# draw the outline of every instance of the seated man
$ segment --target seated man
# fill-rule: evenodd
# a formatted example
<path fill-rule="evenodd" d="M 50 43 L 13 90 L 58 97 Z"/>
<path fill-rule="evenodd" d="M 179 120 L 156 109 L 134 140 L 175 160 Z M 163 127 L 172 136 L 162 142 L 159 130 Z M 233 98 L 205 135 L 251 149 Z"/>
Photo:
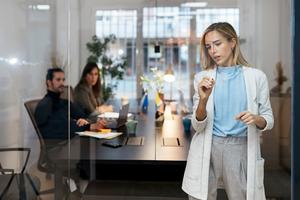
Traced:
<path fill-rule="evenodd" d="M 65 78 L 64 71 L 59 68 L 52 68 L 48 70 L 46 77 L 47 93 L 37 106 L 35 113 L 35 117 L 36 121 L 46 145 L 47 151 L 47 159 L 51 164 L 53 160 L 59 153 L 60 149 L 54 147 L 60 147 L 59 143 L 62 143 L 62 141 L 67 141 L 68 137 L 68 123 L 70 123 L 70 138 L 74 137 L 76 131 L 94 130 L 98 130 L 104 127 L 106 122 L 102 120 L 92 124 L 85 119 L 86 115 L 84 113 L 79 107 L 72 103 L 67 100 L 61 99 L 60 95 L 63 91 Z M 77 161 L 70 166 L 67 162 L 65 163 L 60 163 L 60 165 L 55 167 L 55 170 L 61 170 L 64 174 L 68 174 L 68 170 L 74 170 L 75 168 L 75 173 L 71 173 L 71 177 L 78 181 L 78 174 Z M 70 110 L 68 109 L 70 104 Z M 75 189 L 70 189 L 71 191 Z M 81 166 L 81 170 L 83 170 Z"/>
<path fill-rule="evenodd" d="M 68 136 L 68 123 L 69 119 L 68 116 L 69 102 L 66 100 L 60 98 L 60 94 L 63 92 L 65 77 L 63 70 L 59 68 L 52 68 L 48 70 L 46 77 L 47 93 L 44 97 L 39 103 L 36 109 L 35 113 L 35 117 L 37 124 L 46 143 L 47 147 L 55 146 L 59 141 L 67 140 Z M 93 130 L 99 130 L 105 126 L 105 122 L 101 121 L 91 124 L 85 119 L 86 115 L 84 113 L 79 107 L 72 103 L 70 103 L 70 137 L 72 138 L 76 131 Z"/>

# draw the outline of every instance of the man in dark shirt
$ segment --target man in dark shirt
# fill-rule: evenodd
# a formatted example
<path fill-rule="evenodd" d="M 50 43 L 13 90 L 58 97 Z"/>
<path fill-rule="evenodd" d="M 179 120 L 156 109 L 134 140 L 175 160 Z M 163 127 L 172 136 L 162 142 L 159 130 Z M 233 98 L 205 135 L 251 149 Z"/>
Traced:
<path fill-rule="evenodd" d="M 98 121 L 95 123 L 90 123 L 84 118 L 87 117 L 81 109 L 73 103 L 66 100 L 60 98 L 60 94 L 63 92 L 64 88 L 65 75 L 63 70 L 59 68 L 52 68 L 48 70 L 46 77 L 47 93 L 37 106 L 35 113 L 35 117 L 36 121 L 46 145 L 47 151 L 47 158 L 48 162 L 52 162 L 52 159 L 56 157 L 60 149 L 55 147 L 60 147 L 64 146 L 62 141 L 67 141 L 68 137 L 69 128 L 67 123 L 70 123 L 70 138 L 74 137 L 75 132 L 79 131 L 92 130 L 99 130 L 105 126 L 105 121 Z M 66 163 L 60 163 L 60 166 L 56 166 L 56 170 L 62 170 L 64 173 L 71 169 L 76 169 L 77 161 L 74 165 L 70 166 Z M 74 174 L 70 175 L 76 180 L 78 180 L 78 174 L 77 169 Z M 71 192 L 73 190 L 70 188 Z"/>
<path fill-rule="evenodd" d="M 59 95 L 63 92 L 64 86 L 65 76 L 63 70 L 59 68 L 52 68 L 48 70 L 46 78 L 47 89 L 47 93 L 44 97 L 39 103 L 36 109 L 35 114 L 35 118 L 38 126 L 45 141 L 50 140 L 59 142 L 68 138 L 68 122 L 70 122 L 70 137 L 72 138 L 77 131 L 94 130 L 99 130 L 105 126 L 105 121 L 99 121 L 93 124 L 89 124 L 89 122 L 83 118 L 87 117 L 84 113 L 80 108 L 80 107 L 67 100 L 61 99 Z M 68 112 L 70 105 L 70 113 Z"/>

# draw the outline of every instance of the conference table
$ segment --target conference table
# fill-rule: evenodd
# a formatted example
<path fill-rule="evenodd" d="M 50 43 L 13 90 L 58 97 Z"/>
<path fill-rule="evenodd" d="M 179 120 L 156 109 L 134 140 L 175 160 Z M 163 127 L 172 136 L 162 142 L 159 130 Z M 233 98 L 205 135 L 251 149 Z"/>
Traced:
<path fill-rule="evenodd" d="M 150 102 L 147 113 L 138 113 L 138 106 L 131 106 L 130 111 L 138 122 L 135 135 L 127 135 L 125 130 L 124 134 L 110 140 L 121 143 L 124 146 L 117 148 L 112 148 L 102 145 L 102 143 L 109 140 L 104 139 L 98 139 L 90 137 L 82 137 L 77 136 L 71 139 L 69 143 L 58 153 L 55 161 L 59 166 L 59 163 L 74 162 L 80 162 L 84 167 L 89 180 L 109 179 L 136 180 L 176 180 L 182 178 L 191 139 L 193 133 L 188 133 L 184 132 L 182 120 L 182 116 L 178 114 L 171 114 L 166 117 L 161 127 L 155 127 L 155 106 L 154 102 Z M 56 183 L 55 199 L 60 199 L 62 194 L 61 180 L 62 174 L 58 169 L 55 174 L 55 185 Z"/>

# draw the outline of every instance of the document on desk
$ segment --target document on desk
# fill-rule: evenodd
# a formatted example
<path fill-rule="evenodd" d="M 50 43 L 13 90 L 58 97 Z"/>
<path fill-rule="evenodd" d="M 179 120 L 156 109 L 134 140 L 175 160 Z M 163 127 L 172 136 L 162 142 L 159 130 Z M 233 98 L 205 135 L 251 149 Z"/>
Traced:
<path fill-rule="evenodd" d="M 103 118 L 108 120 L 117 119 L 119 118 L 119 113 L 117 112 L 107 112 L 103 113 L 97 116 L 100 118 Z M 128 113 L 127 115 L 128 119 L 132 119 L 134 117 L 132 113 Z"/>
<path fill-rule="evenodd" d="M 75 133 L 79 135 L 80 136 L 85 136 L 94 137 L 100 139 L 111 139 L 123 134 L 122 132 L 97 132 L 89 131 L 85 131 L 83 132 L 77 132 Z"/>

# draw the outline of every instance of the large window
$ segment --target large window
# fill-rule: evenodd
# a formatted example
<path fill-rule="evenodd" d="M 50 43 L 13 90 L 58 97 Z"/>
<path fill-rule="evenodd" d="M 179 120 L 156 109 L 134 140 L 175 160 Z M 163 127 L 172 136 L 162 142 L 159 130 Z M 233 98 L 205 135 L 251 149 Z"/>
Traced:
<path fill-rule="evenodd" d="M 137 12 L 134 10 L 98 10 L 96 13 L 96 35 L 99 37 L 104 37 L 113 34 L 120 38 L 124 39 L 125 38 L 129 39 L 132 38 L 136 38 L 136 22 Z"/>
<path fill-rule="evenodd" d="M 137 38 L 137 29 L 139 28 L 137 22 L 137 10 L 98 10 L 96 13 L 96 33 L 98 37 L 102 38 L 114 33 L 117 38 L 117 43 L 111 47 L 112 52 L 126 56 L 129 66 L 124 80 L 120 81 L 116 94 L 118 98 L 124 95 L 134 98 L 136 97 L 136 81 L 140 78 L 136 76 L 136 40 L 141 39 L 144 47 L 144 63 L 141 67 L 144 74 L 150 73 L 150 67 L 156 67 L 163 72 L 170 67 L 174 70 L 175 74 L 176 80 L 172 86 L 173 90 L 173 98 L 178 98 L 178 94 L 177 89 L 182 90 L 187 98 L 190 96 L 190 75 L 200 70 L 199 45 L 190 43 L 193 35 L 198 42 L 202 33 L 207 26 L 213 22 L 226 21 L 232 24 L 239 33 L 239 9 L 235 8 L 201 9 L 197 9 L 186 7 L 147 7 L 143 8 L 142 25 L 143 38 Z M 194 55 L 189 54 L 191 46 L 197 47 Z M 170 85 L 166 84 L 164 91 L 168 96 L 170 89 Z M 158 53 L 154 51 L 154 45 L 159 45 L 160 49 Z M 192 58 L 196 61 L 191 62 Z"/>
<path fill-rule="evenodd" d="M 96 13 L 96 35 L 101 38 L 107 37 L 111 34 L 115 35 L 117 39 L 116 43 L 110 46 L 110 49 L 112 56 L 121 56 L 126 58 L 128 63 L 128 67 L 123 80 L 119 82 L 117 90 L 115 93 L 117 98 L 127 95 L 130 98 L 136 98 L 136 71 L 135 58 L 136 40 L 137 18 L 137 12 L 134 10 L 98 10 Z"/>
<path fill-rule="evenodd" d="M 144 18 L 143 19 L 143 34 L 144 38 L 161 38 L 184 37 L 189 37 L 190 16 L 185 15 L 187 8 L 175 7 L 151 7 L 147 8 L 144 8 L 143 13 Z"/>
<path fill-rule="evenodd" d="M 238 35 L 239 33 L 239 9 L 235 8 L 220 8 L 218 9 L 197 9 L 195 13 L 196 14 L 197 22 L 197 37 L 201 37 L 203 30 L 212 23 L 217 22 L 228 22 L 234 27 L 237 32 Z"/>

